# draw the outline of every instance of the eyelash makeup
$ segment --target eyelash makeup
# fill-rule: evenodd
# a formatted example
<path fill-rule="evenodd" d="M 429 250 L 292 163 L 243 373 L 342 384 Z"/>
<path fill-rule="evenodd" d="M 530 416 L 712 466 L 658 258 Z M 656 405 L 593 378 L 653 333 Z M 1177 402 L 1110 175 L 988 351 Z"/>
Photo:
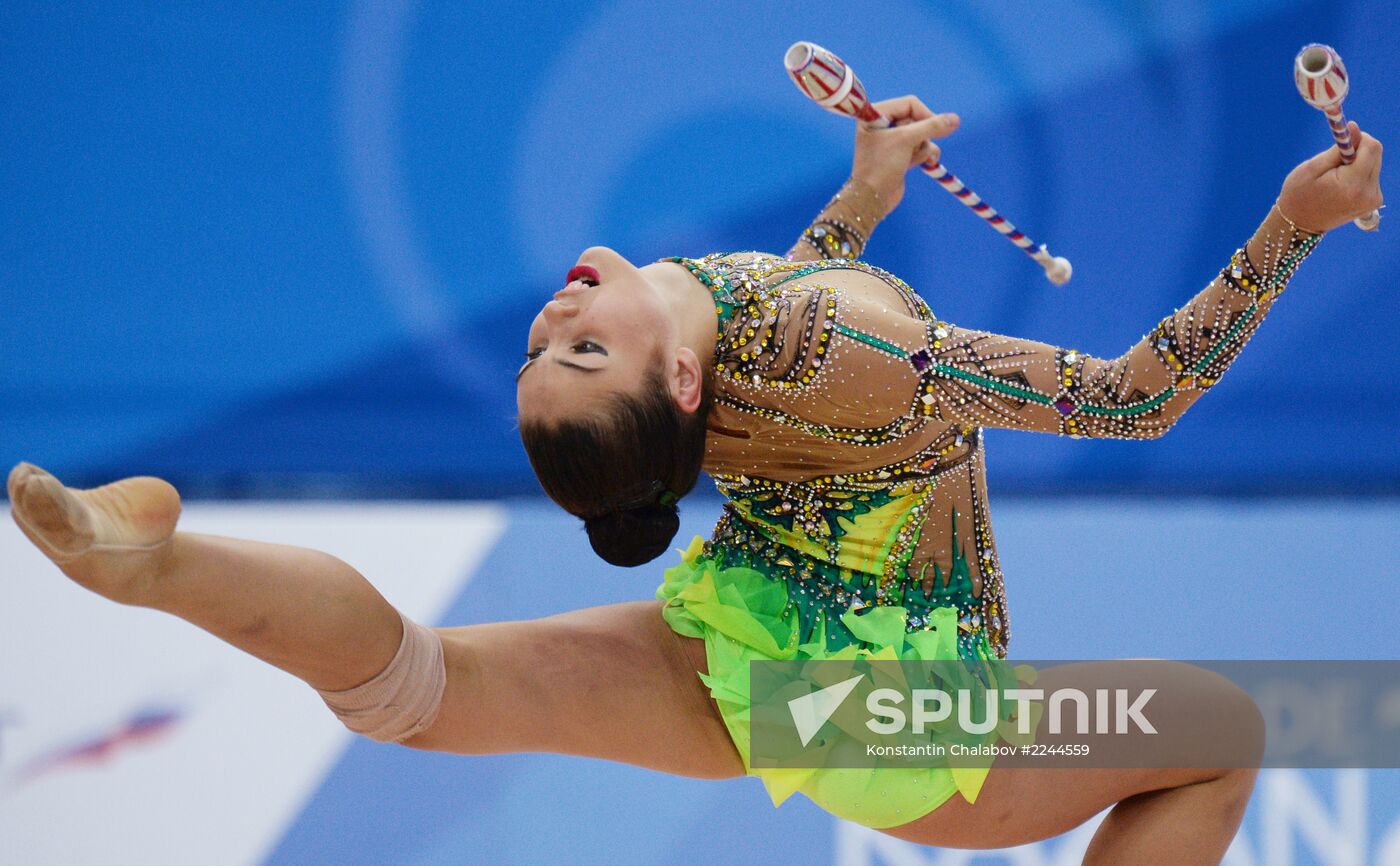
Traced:
<path fill-rule="evenodd" d="M 606 351 L 600 346 L 594 342 L 585 340 L 578 343 L 574 346 L 575 351 L 596 352 L 607 355 Z M 538 357 L 544 350 L 542 348 L 528 351 L 523 356 L 528 360 Z M 587 349 L 580 349 L 585 346 L 592 347 Z"/>

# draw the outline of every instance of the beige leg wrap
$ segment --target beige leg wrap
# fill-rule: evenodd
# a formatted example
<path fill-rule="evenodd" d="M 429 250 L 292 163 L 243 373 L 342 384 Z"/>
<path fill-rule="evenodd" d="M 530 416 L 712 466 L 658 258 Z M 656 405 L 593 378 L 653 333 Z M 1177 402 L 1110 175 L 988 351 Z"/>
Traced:
<path fill-rule="evenodd" d="M 400 742 L 428 728 L 437 716 L 445 689 L 446 671 L 441 640 L 434 630 L 410 620 L 400 612 L 403 623 L 403 636 L 397 652 L 386 668 L 369 681 L 347 690 L 339 691 L 317 690 L 325 703 L 350 730 L 380 742 Z"/>

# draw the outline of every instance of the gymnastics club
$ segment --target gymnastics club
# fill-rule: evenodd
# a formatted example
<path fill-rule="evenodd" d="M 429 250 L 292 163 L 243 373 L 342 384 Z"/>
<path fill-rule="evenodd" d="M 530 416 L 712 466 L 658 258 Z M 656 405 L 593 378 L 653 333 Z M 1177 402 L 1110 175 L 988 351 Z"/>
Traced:
<path fill-rule="evenodd" d="M 1349 92 L 1349 80 L 1341 58 L 1330 46 L 1315 43 L 1305 46 L 1295 58 L 1294 69 L 1295 84 L 1304 101 L 1325 114 L 1345 165 L 1355 161 L 1356 152 L 1341 105 Z M 1374 210 L 1352 221 L 1361 229 L 1370 231 L 1377 230 L 1380 214 Z"/>
<path fill-rule="evenodd" d="M 831 52 L 811 42 L 799 41 L 790 47 L 784 57 L 784 64 L 790 77 L 801 91 L 821 106 L 834 113 L 854 118 L 867 129 L 885 129 L 893 123 L 871 105 L 863 85 L 850 67 Z M 951 194 L 1011 241 L 1044 268 L 1047 277 L 1054 285 L 1062 285 L 1070 279 L 1072 271 L 1071 263 L 1063 257 L 1052 257 L 1044 244 L 1038 246 L 986 203 L 935 158 L 923 164 L 920 168 Z"/>

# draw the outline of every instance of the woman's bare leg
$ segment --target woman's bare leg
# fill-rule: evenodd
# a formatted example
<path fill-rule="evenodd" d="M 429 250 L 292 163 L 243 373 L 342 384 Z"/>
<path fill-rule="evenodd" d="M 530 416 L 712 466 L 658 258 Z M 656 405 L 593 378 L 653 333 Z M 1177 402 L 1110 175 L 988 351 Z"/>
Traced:
<path fill-rule="evenodd" d="M 536 620 L 440 629 L 449 671 L 442 712 L 434 726 L 405 742 L 419 748 L 466 753 L 545 751 L 600 757 L 687 776 L 726 778 L 743 774 L 743 766 L 709 693 L 696 673 L 707 669 L 703 642 L 677 635 L 663 620 L 659 601 L 641 601 L 585 609 Z"/>
<path fill-rule="evenodd" d="M 998 848 L 1030 843 L 1066 833 L 1110 806 L 1114 807 L 1096 832 L 1083 862 L 1095 866 L 1114 866 L 1118 864 L 1188 866 L 1219 863 L 1237 831 L 1252 790 L 1257 769 L 1172 770 L 1136 769 L 993 769 L 974 806 L 955 796 L 928 817 L 884 832 L 915 843 L 958 848 Z"/>
<path fill-rule="evenodd" d="M 89 491 L 70 490 L 42 470 L 22 464 L 8 478 L 12 512 L 23 532 L 74 581 L 116 602 L 170 612 L 323 690 L 349 689 L 371 679 L 388 665 L 403 638 L 400 615 L 356 570 L 333 556 L 312 550 L 174 531 L 181 504 L 175 489 L 156 478 L 129 479 Z M 687 775 L 721 777 L 742 774 L 742 765 L 696 672 L 705 669 L 702 642 L 677 636 L 661 619 L 659 602 L 642 602 L 583 610 L 535 621 L 440 629 L 449 681 L 436 723 L 405 743 L 414 747 L 463 752 L 544 751 L 592 755 Z"/>
<path fill-rule="evenodd" d="M 1083 863 L 1187 866 L 1219 863 L 1238 830 L 1254 784 L 1263 743 L 1263 721 L 1248 695 L 1217 675 L 1185 664 L 1162 663 L 1151 675 L 1153 685 L 1171 684 L 1154 696 L 1152 717 L 1160 729 L 1179 732 L 1172 744 L 1147 741 L 1148 735 L 1126 735 L 1108 747 L 1118 753 L 1101 756 L 1102 764 L 1121 759 L 1120 767 L 1068 768 L 993 767 L 974 806 L 955 796 L 928 816 L 885 832 L 910 841 L 950 847 L 985 848 L 1019 845 L 1064 833 L 1109 807 L 1113 808 L 1093 838 Z M 1116 662 L 1086 662 L 1045 669 L 1036 680 L 1036 688 L 1076 687 L 1086 691 L 1105 684 L 1108 671 L 1116 685 L 1128 685 L 1127 677 L 1145 669 Z M 1175 768 L 1131 767 L 1150 748 L 1155 755 L 1172 748 L 1182 764 L 1197 763 L 1192 744 L 1233 755 L 1252 766 Z M 1042 719 L 1038 736 L 1045 738 L 1048 719 Z"/>

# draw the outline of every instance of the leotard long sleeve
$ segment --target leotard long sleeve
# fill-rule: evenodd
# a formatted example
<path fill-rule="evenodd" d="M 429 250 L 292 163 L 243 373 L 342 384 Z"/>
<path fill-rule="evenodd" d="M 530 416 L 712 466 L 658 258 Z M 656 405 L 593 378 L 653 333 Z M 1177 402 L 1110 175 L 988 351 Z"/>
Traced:
<path fill-rule="evenodd" d="M 1069 348 L 966 328 L 944 321 L 899 277 L 854 259 L 879 218 L 878 201 L 849 184 L 784 258 L 755 252 L 678 260 L 711 286 L 721 321 L 716 354 L 717 396 L 710 418 L 705 466 L 728 501 L 711 542 L 746 548 L 788 582 L 796 604 L 810 606 L 808 621 L 831 623 L 852 606 L 897 604 L 909 609 L 908 628 L 926 627 L 928 609 L 957 606 L 959 651 L 965 657 L 1005 655 L 1010 633 L 1003 581 L 987 507 L 981 428 L 1000 427 L 1093 438 L 1154 438 L 1163 434 L 1229 368 L 1319 237 L 1296 229 L 1274 209 L 1255 235 L 1206 287 L 1116 358 L 1100 358 Z"/>

